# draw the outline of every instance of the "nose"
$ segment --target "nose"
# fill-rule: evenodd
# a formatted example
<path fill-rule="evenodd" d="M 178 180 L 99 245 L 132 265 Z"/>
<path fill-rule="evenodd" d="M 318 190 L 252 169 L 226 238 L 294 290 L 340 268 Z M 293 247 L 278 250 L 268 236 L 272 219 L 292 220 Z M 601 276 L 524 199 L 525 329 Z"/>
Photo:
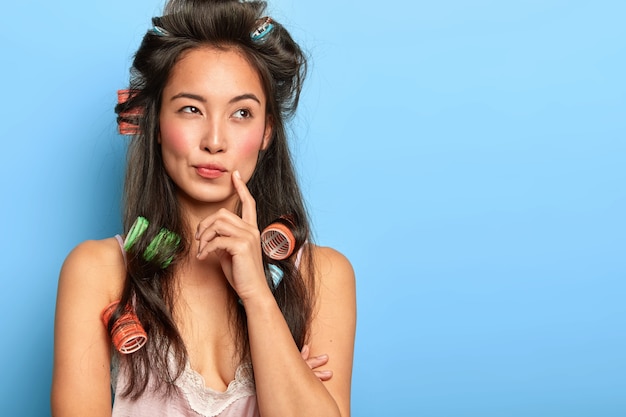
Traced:
<path fill-rule="evenodd" d="M 207 127 L 204 133 L 202 138 L 201 145 L 202 149 L 212 154 L 226 151 L 226 146 L 225 129 L 222 128 L 220 121 L 213 120 L 208 122 Z"/>

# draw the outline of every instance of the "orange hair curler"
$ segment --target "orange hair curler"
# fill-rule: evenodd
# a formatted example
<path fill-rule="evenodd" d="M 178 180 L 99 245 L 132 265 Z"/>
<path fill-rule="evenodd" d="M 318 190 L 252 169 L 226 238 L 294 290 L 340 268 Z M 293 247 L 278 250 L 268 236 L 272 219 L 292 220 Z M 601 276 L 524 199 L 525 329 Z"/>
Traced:
<path fill-rule="evenodd" d="M 114 346 L 121 354 L 129 354 L 138 350 L 144 346 L 147 340 L 147 334 L 138 319 L 131 306 L 126 306 L 125 311 L 114 323 L 111 332 L 111 338 Z M 116 301 L 107 306 L 103 311 L 102 317 L 105 327 L 108 327 L 111 316 L 120 302 Z"/>
<path fill-rule="evenodd" d="M 294 251 L 296 243 L 296 240 L 289 226 L 293 227 L 293 223 L 288 218 L 281 216 L 278 220 L 266 227 L 261 234 L 261 242 L 264 253 L 270 258 L 274 260 L 283 260 L 291 256 Z"/>

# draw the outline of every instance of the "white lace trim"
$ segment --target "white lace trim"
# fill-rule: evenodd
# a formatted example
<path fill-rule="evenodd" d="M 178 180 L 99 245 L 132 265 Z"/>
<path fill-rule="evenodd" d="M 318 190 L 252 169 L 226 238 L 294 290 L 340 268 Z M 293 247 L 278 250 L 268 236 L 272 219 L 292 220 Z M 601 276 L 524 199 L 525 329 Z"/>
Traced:
<path fill-rule="evenodd" d="M 174 383 L 179 389 L 179 396 L 183 398 L 193 411 L 205 417 L 216 417 L 238 400 L 256 395 L 251 363 L 241 364 L 236 370 L 234 379 L 229 384 L 225 392 L 221 392 L 205 386 L 205 381 L 202 375 L 191 368 L 188 361 L 182 374 Z M 115 393 L 122 379 L 127 383 L 125 372 L 121 369 L 117 355 L 113 355 L 111 374 L 112 389 Z M 144 401 L 149 401 L 151 394 L 146 395 Z M 115 401 L 126 401 L 122 397 Z M 168 359 L 173 360 L 171 354 Z"/>
<path fill-rule="evenodd" d="M 203 376 L 191 368 L 188 362 L 184 371 L 180 377 L 176 380 L 175 385 L 179 387 L 188 402 L 191 409 L 200 414 L 207 417 L 215 417 L 236 401 L 256 394 L 254 383 L 252 377 L 252 369 L 251 364 L 243 364 L 238 367 L 235 374 L 235 378 L 229 384 L 226 391 L 222 392 L 206 387 Z"/>

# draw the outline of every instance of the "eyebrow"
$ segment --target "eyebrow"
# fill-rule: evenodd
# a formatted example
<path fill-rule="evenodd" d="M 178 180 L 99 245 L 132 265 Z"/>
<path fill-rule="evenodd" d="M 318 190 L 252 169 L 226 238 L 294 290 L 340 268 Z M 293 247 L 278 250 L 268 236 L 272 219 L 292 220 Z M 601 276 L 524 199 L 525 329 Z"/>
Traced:
<path fill-rule="evenodd" d="M 235 97 L 228 101 L 232 104 L 236 102 L 250 99 L 257 102 L 258 104 L 262 104 L 261 103 L 257 96 L 251 93 L 247 93 Z"/>
<path fill-rule="evenodd" d="M 187 98 L 202 102 L 202 103 L 206 103 L 206 99 L 202 96 L 190 93 L 181 92 L 173 96 L 170 100 L 171 101 L 182 98 Z"/>
<path fill-rule="evenodd" d="M 170 100 L 171 101 L 182 98 L 186 98 L 195 100 L 203 103 L 207 102 L 206 98 L 200 95 L 189 93 L 182 92 L 173 96 Z M 261 103 L 258 97 L 254 94 L 250 93 L 240 95 L 236 96 L 229 100 L 229 104 L 230 104 L 249 99 L 255 101 L 260 104 Z"/>

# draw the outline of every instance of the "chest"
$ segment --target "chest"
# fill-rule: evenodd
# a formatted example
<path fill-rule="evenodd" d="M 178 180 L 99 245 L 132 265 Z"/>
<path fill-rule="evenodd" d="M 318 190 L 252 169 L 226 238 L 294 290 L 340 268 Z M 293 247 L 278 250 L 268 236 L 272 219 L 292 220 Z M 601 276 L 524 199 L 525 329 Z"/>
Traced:
<path fill-rule="evenodd" d="M 236 301 L 228 289 L 219 287 L 207 288 L 196 287 L 183 289 L 176 305 L 174 317 L 188 354 L 188 358 L 191 369 L 201 376 L 206 387 L 219 391 L 225 391 L 229 383 L 234 379 L 240 360 L 237 347 L 236 310 Z"/>

